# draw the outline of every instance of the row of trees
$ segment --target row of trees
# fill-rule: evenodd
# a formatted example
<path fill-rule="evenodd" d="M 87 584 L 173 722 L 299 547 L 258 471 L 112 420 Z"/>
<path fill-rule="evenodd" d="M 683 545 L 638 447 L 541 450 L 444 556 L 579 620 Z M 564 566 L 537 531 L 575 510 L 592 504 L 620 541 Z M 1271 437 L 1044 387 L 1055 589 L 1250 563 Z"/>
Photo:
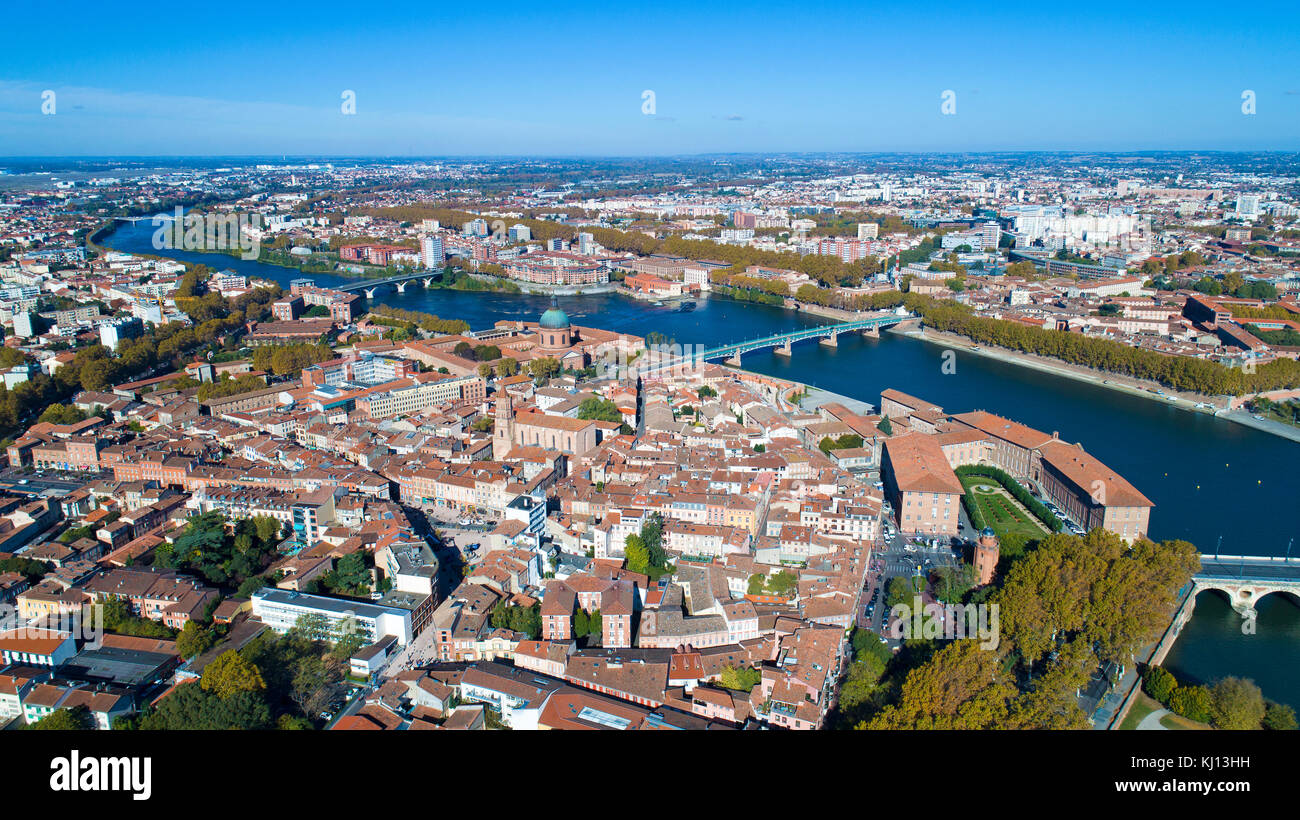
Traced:
<path fill-rule="evenodd" d="M 301 372 L 303 368 L 335 358 L 335 353 L 327 343 L 312 344 L 296 344 L 261 346 L 253 351 L 252 362 L 254 369 L 271 373 L 277 376 L 293 375 Z"/>
<path fill-rule="evenodd" d="M 443 319 L 433 314 L 394 307 L 381 303 L 370 310 L 368 317 L 373 323 L 387 325 L 393 320 L 397 320 L 432 333 L 453 335 L 467 332 L 470 328 L 468 322 L 458 319 Z"/>
<path fill-rule="evenodd" d="M 891 729 L 1085 728 L 1088 723 L 1075 698 L 1101 663 L 1128 663 L 1134 654 L 1158 636 L 1175 609 L 1177 595 L 1200 565 L 1195 547 L 1184 541 L 1138 541 L 1130 547 L 1114 534 L 1099 528 L 1082 537 L 1057 533 L 1044 538 L 1039 545 L 1010 567 L 1000 588 L 975 590 L 966 599 L 998 606 L 1000 639 L 995 651 L 984 650 L 977 639 L 955 640 L 942 645 L 929 641 L 907 641 L 897 663 L 895 680 L 858 728 Z"/>
<path fill-rule="evenodd" d="M 1143 673 L 1143 686 L 1148 695 L 1180 716 L 1225 730 L 1254 730 L 1262 728 L 1277 730 L 1296 730 L 1297 721 L 1294 709 L 1286 705 L 1266 701 L 1259 687 L 1251 680 L 1227 676 L 1210 686 L 1183 684 L 1174 674 L 1160 666 L 1150 666 Z"/>
<path fill-rule="evenodd" d="M 1232 395 L 1300 387 L 1300 363 L 1284 358 L 1258 366 L 1252 374 L 1208 360 L 1166 354 L 1134 347 L 1112 340 L 1028 326 L 1014 322 L 977 316 L 968 308 L 950 300 L 937 300 L 909 293 L 904 304 L 923 317 L 925 325 L 940 331 L 958 334 L 977 342 L 1042 356 L 1094 369 L 1153 381 L 1174 389 L 1210 395 Z"/>
<path fill-rule="evenodd" d="M 249 374 L 244 374 L 232 379 L 228 374 L 223 374 L 218 381 L 200 384 L 195 397 L 200 402 L 212 399 L 247 393 L 266 388 L 266 383 L 262 377 Z"/>

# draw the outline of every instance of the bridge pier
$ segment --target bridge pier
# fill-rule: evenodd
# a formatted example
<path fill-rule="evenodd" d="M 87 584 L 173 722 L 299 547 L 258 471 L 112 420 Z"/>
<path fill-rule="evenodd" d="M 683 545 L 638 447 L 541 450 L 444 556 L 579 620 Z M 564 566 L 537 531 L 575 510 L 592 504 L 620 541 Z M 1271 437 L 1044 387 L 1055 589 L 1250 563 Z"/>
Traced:
<path fill-rule="evenodd" d="M 726 359 L 727 363 L 738 368 L 742 366 L 741 355 L 740 351 L 738 349 L 732 356 Z"/>
<path fill-rule="evenodd" d="M 872 326 L 861 331 L 863 336 L 873 338 L 879 338 L 879 328 L 876 326 Z"/>
<path fill-rule="evenodd" d="M 824 346 L 831 347 L 837 347 L 838 345 L 837 341 L 838 331 L 833 331 L 826 337 L 821 339 L 819 343 Z"/>
<path fill-rule="evenodd" d="M 435 280 L 435 277 L 429 277 L 422 280 L 425 288 L 430 288 Z"/>
<path fill-rule="evenodd" d="M 398 293 L 404 293 L 406 288 L 407 282 L 400 282 L 396 284 L 396 288 Z"/>
<path fill-rule="evenodd" d="M 788 339 L 786 342 L 774 350 L 775 354 L 788 357 L 792 357 L 792 344 Z"/>
<path fill-rule="evenodd" d="M 373 300 L 374 295 L 379 288 L 363 288 L 364 291 L 368 300 Z"/>

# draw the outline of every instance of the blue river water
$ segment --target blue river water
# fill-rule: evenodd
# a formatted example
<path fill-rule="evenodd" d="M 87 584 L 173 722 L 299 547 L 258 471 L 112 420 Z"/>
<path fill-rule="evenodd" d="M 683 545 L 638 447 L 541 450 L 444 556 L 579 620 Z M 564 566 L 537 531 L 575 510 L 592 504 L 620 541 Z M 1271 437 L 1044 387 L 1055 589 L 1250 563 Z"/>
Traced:
<path fill-rule="evenodd" d="M 944 373 L 939 345 L 891 334 L 875 339 L 846 333 L 835 349 L 808 342 L 796 345 L 789 359 L 765 350 L 744 355 L 745 369 L 799 381 L 878 405 L 881 390 L 892 387 L 936 403 L 953 412 L 984 409 L 1079 443 L 1154 501 L 1150 537 L 1188 539 L 1205 553 L 1283 555 L 1300 530 L 1298 515 L 1300 444 L 1205 414 L 957 350 L 955 372 Z M 1213 593 L 1201 594 L 1196 613 L 1165 663 L 1176 673 L 1207 682 L 1229 674 L 1253 678 L 1270 698 L 1300 707 L 1300 612 L 1292 598 L 1277 594 L 1261 601 L 1257 635 L 1241 636 L 1239 618 Z M 574 323 L 640 335 L 656 331 L 682 344 L 714 345 L 773 334 L 830 321 L 796 311 L 717 298 L 699 299 L 695 311 L 678 312 L 673 305 L 657 306 L 613 294 L 591 294 L 557 299 Z M 389 286 L 375 296 L 374 302 L 468 321 L 473 329 L 485 329 L 502 320 L 533 319 L 549 306 L 549 297 L 430 289 L 411 283 L 401 295 Z M 167 251 L 167 257 L 288 283 L 294 278 L 311 278 L 324 287 L 358 280 L 327 274 L 301 274 L 295 270 L 219 254 Z M 151 222 L 125 223 L 100 243 L 115 250 L 154 254 Z"/>

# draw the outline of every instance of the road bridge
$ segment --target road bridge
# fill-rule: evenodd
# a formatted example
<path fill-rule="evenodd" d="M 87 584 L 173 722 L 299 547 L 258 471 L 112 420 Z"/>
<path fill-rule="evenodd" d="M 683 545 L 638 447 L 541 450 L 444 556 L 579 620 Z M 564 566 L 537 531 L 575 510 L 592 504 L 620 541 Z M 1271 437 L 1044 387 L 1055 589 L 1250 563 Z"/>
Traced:
<path fill-rule="evenodd" d="M 408 284 L 412 282 L 421 282 L 425 288 L 430 287 L 433 282 L 441 278 L 441 272 L 421 272 L 380 279 L 367 279 L 344 285 L 331 287 L 330 289 L 347 292 L 364 292 L 367 299 L 373 300 L 375 293 L 384 287 L 394 286 L 398 293 L 404 293 Z"/>
<path fill-rule="evenodd" d="M 1201 555 L 1202 569 L 1193 576 L 1193 597 L 1203 591 L 1212 589 L 1221 591 L 1227 596 L 1234 610 L 1246 618 L 1254 618 L 1256 614 L 1256 602 L 1267 595 L 1279 592 L 1288 593 L 1300 599 L 1300 557 Z M 1189 618 L 1192 607 L 1188 606 L 1184 619 Z"/>

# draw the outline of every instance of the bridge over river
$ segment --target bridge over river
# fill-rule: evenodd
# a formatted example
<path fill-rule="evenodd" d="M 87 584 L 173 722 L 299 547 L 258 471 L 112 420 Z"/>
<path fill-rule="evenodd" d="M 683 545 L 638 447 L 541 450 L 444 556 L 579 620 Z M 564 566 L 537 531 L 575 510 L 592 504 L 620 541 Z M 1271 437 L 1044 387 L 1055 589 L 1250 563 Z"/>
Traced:
<path fill-rule="evenodd" d="M 356 282 L 343 285 L 333 286 L 329 289 L 346 292 L 364 292 L 367 299 L 373 299 L 376 292 L 382 287 L 393 286 L 398 293 L 404 293 L 408 284 L 412 282 L 419 282 L 426 288 L 442 277 L 441 272 L 430 272 L 426 271 L 381 279 L 363 279 Z M 314 283 L 309 277 L 299 281 L 304 281 Z"/>
<path fill-rule="evenodd" d="M 1212 589 L 1221 591 L 1227 596 L 1234 610 L 1247 618 L 1255 618 L 1255 602 L 1270 594 L 1280 592 L 1288 593 L 1300 599 L 1300 557 L 1201 555 L 1202 568 L 1193 578 L 1192 602 L 1201 591 Z M 1189 605 L 1185 617 L 1191 617 Z"/>
<path fill-rule="evenodd" d="M 700 349 L 695 352 L 672 350 L 667 355 L 653 355 L 647 363 L 638 367 L 639 373 L 646 374 L 722 359 L 737 367 L 741 366 L 743 354 L 771 347 L 777 355 L 793 356 L 793 344 L 801 341 L 816 339 L 824 346 L 836 347 L 840 334 L 858 332 L 868 336 L 878 336 L 881 328 L 892 326 L 915 318 L 910 313 L 891 313 L 878 314 L 850 321 L 813 327 Z"/>

